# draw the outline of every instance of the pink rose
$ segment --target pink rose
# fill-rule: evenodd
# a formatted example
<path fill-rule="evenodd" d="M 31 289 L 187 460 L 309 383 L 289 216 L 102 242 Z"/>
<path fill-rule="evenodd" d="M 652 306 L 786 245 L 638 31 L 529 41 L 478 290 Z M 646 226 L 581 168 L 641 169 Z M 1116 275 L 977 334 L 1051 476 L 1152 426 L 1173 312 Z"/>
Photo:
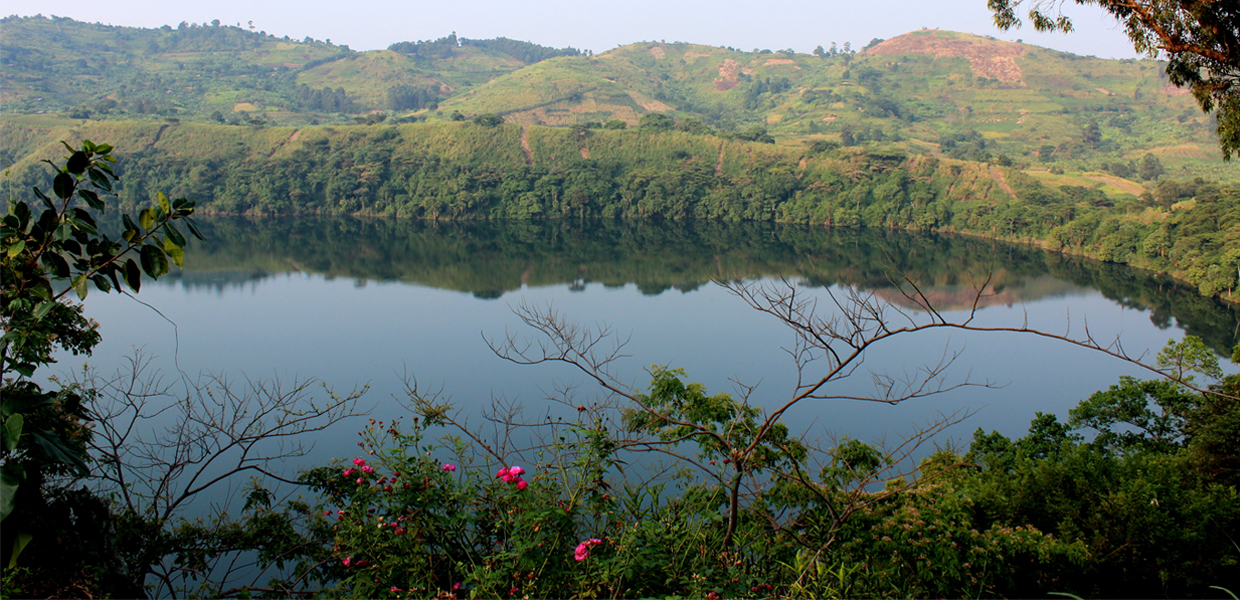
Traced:
<path fill-rule="evenodd" d="M 365 464 L 365 463 L 364 459 L 360 458 L 355 458 L 352 462 L 353 462 L 353 464 L 357 466 L 361 466 Z"/>
<path fill-rule="evenodd" d="M 368 474 L 372 474 L 375 472 L 373 468 L 367 465 L 363 465 L 360 470 L 364 473 Z"/>
<path fill-rule="evenodd" d="M 520 480 L 517 482 L 517 486 L 518 490 L 524 490 L 528 487 L 528 483 L 524 480 Z"/>
<path fill-rule="evenodd" d="M 448 472 L 453 472 L 457 470 L 456 465 L 447 463 L 442 466 L 442 470 Z"/>

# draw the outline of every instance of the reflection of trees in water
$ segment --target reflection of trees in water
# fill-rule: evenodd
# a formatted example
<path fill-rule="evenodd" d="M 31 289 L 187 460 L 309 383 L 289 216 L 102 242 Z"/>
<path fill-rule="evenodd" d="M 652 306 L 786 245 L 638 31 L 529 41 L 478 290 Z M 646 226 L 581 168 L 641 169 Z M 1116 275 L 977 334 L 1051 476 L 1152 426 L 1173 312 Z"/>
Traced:
<path fill-rule="evenodd" d="M 436 222 L 345 218 L 274 218 L 219 217 L 200 219 L 207 241 L 193 243 L 177 281 L 188 287 L 224 288 L 252 284 L 274 274 L 300 271 L 361 280 L 400 281 L 472 293 L 477 298 L 495 299 L 522 286 L 566 285 L 577 292 L 592 282 L 612 287 L 634 284 L 642 294 L 657 295 L 672 289 L 689 293 L 713 280 L 739 280 L 784 276 L 812 286 L 849 285 L 871 289 L 895 301 L 889 277 L 898 272 L 916 278 L 939 307 L 956 308 L 989 278 L 987 304 L 1010 304 L 1077 293 L 1083 288 L 1095 289 L 1122 306 L 1151 311 L 1151 321 L 1164 328 L 1176 323 L 1223 353 L 1233 345 L 1240 311 L 1167 279 L 1123 266 L 1048 253 L 1039 249 L 971 237 L 744 222 L 668 221 L 576 221 Z"/>

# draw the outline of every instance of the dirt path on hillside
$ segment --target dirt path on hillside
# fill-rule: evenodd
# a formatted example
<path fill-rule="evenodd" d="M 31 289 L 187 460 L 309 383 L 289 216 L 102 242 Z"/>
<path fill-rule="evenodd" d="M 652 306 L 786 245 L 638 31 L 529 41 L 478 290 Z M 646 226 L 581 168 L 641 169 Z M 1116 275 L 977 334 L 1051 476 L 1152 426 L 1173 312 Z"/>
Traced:
<path fill-rule="evenodd" d="M 1014 200 L 1018 200 L 1018 198 L 1014 191 L 1008 183 L 1004 175 L 1001 170 L 995 167 L 991 167 L 989 171 L 990 175 L 1009 196 Z"/>
<path fill-rule="evenodd" d="M 293 132 L 287 140 L 276 147 L 270 152 L 267 158 L 269 159 L 273 157 L 286 145 L 298 139 L 301 130 L 299 129 Z"/>
<path fill-rule="evenodd" d="M 524 126 L 521 131 L 520 144 L 521 144 L 527 166 L 533 166 L 534 162 L 533 152 L 529 143 L 527 130 Z"/>
<path fill-rule="evenodd" d="M 152 147 L 159 143 L 161 139 L 164 132 L 168 129 L 169 125 L 165 124 L 160 126 L 160 127 L 155 135 L 154 139 L 151 143 Z"/>
<path fill-rule="evenodd" d="M 724 142 L 721 142 L 720 144 L 715 171 L 715 176 L 722 176 L 723 172 L 724 148 Z"/>

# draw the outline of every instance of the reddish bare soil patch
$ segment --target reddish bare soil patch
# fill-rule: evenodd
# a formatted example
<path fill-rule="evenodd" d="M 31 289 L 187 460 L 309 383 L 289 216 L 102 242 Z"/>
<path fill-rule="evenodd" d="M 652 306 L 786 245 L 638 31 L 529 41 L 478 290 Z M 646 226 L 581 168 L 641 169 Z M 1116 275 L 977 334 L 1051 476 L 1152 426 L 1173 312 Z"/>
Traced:
<path fill-rule="evenodd" d="M 525 158 L 526 164 L 532 166 L 534 163 L 534 159 L 532 149 L 529 142 L 527 129 L 523 127 L 521 132 L 520 143 Z"/>
<path fill-rule="evenodd" d="M 791 59 L 786 59 L 772 58 L 767 60 L 764 64 L 764 66 L 780 65 L 784 65 L 789 64 L 795 65 L 795 61 Z"/>
<path fill-rule="evenodd" d="M 661 60 L 665 58 L 665 53 L 663 49 L 659 46 L 654 46 L 649 49 L 650 54 L 655 58 Z"/>
<path fill-rule="evenodd" d="M 973 37 L 965 37 L 952 39 L 934 34 L 907 34 L 883 42 L 869 49 L 867 53 L 885 55 L 918 54 L 940 57 L 962 57 L 969 60 L 971 69 L 976 76 L 989 78 L 1007 82 L 1019 82 L 1023 80 L 1022 72 L 1014 60 L 1024 56 L 1024 47 L 1020 44 Z"/>
<path fill-rule="evenodd" d="M 740 70 L 739 63 L 731 59 L 727 59 L 719 66 L 719 78 L 715 79 L 713 89 L 719 91 L 726 91 L 734 88 L 738 86 L 738 78 Z"/>
<path fill-rule="evenodd" d="M 1162 92 L 1170 96 L 1183 96 L 1191 93 L 1190 88 L 1182 88 L 1169 83 L 1160 88 Z"/>

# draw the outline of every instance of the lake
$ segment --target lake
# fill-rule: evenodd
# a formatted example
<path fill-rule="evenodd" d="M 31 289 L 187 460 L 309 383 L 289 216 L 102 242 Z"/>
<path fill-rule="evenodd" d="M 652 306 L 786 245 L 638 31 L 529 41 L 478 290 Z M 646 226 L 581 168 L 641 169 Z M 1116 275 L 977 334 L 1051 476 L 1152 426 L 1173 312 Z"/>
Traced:
<path fill-rule="evenodd" d="M 565 318 L 590 326 L 606 324 L 628 341 L 619 374 L 639 390 L 649 381 L 645 369 L 652 364 L 680 367 L 712 393 L 736 390 L 736 382 L 757 386 L 752 400 L 769 408 L 789 399 L 797 372 L 787 352 L 794 334 L 771 317 L 749 307 L 715 281 L 740 281 L 795 286 L 798 292 L 827 301 L 827 291 L 856 287 L 901 305 L 887 275 L 900 271 L 918 279 L 933 303 L 950 318 L 960 318 L 971 304 L 974 287 L 990 279 L 976 321 L 989 326 L 1030 326 L 1056 333 L 1083 334 L 1085 324 L 1099 341 L 1120 338 L 1128 352 L 1152 357 L 1169 339 L 1196 334 L 1221 354 L 1234 344 L 1240 312 L 1171 281 L 1121 266 L 1081 260 L 1026 247 L 957 236 L 742 223 L 584 221 L 441 223 L 342 218 L 213 218 L 198 219 L 208 241 L 190 244 L 183 269 L 144 286 L 137 300 L 115 294 L 90 294 L 86 313 L 101 323 L 103 340 L 89 363 L 100 370 L 113 370 L 139 346 L 165 374 L 211 372 L 251 378 L 316 378 L 340 392 L 369 384 L 362 403 L 379 420 L 401 416 L 402 374 L 416 376 L 422 386 L 439 388 L 478 423 L 481 409 L 495 399 L 518 403 L 534 419 L 556 409 L 546 398 L 555 388 L 585 383 L 581 374 L 564 365 L 519 366 L 496 357 L 485 340 L 533 334 L 512 311 L 519 306 L 551 307 Z M 1026 335 L 938 331 L 897 337 L 869 350 L 863 368 L 839 388 L 844 395 L 873 393 L 871 370 L 902 373 L 939 360 L 945 350 L 961 354 L 948 378 L 988 380 L 1001 388 L 970 387 L 894 406 L 854 401 L 802 402 L 786 416 L 796 430 L 871 440 L 901 435 L 937 415 L 962 410 L 976 413 L 939 439 L 966 442 L 976 428 L 1021 436 L 1038 410 L 1065 418 L 1070 407 L 1125 375 L 1148 377 L 1149 373 L 1096 352 Z M 318 437 L 315 452 L 297 467 L 355 455 L 359 418 Z M 600 396 L 595 386 L 579 385 L 578 402 Z"/>

